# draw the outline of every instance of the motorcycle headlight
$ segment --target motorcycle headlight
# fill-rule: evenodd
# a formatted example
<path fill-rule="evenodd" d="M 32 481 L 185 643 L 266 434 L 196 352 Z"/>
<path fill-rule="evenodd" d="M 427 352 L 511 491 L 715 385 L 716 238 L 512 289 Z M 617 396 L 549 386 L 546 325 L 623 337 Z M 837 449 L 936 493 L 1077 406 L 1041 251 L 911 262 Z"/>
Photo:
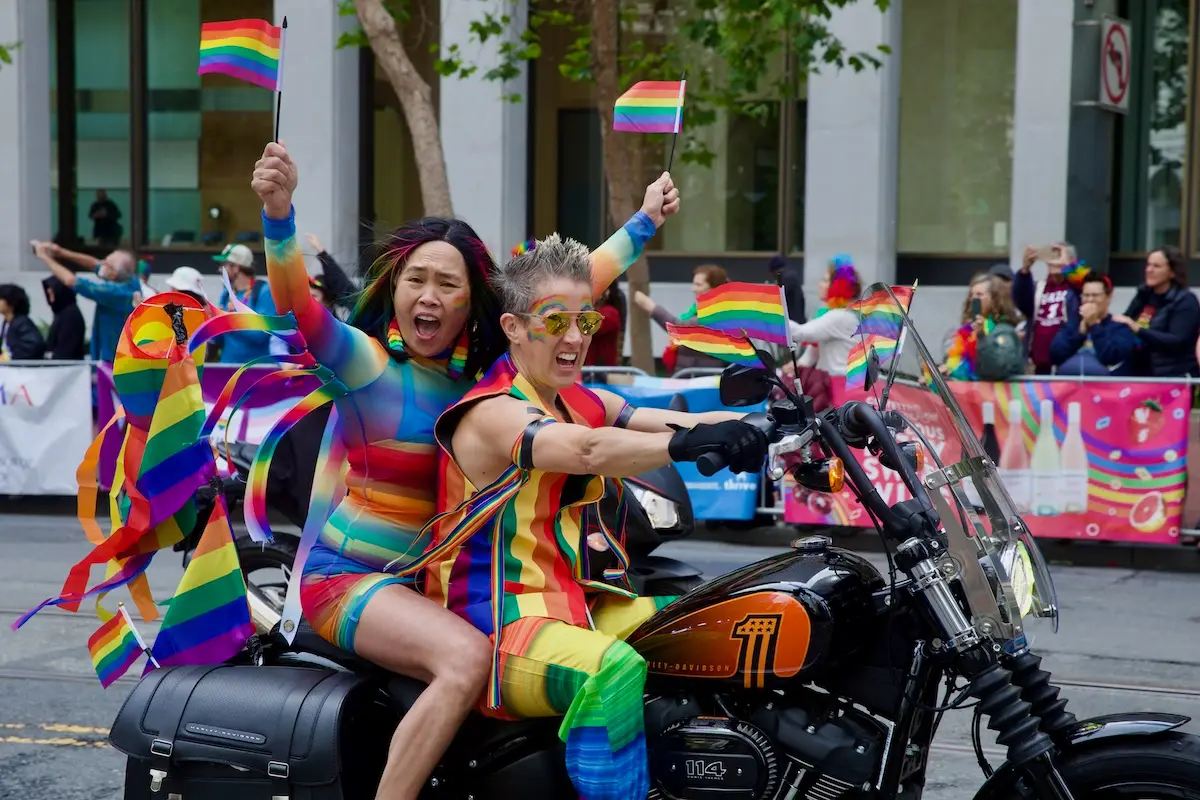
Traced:
<path fill-rule="evenodd" d="M 676 503 L 640 486 L 630 485 L 629 488 L 632 494 L 646 514 L 652 526 L 656 529 L 669 529 L 677 527 L 679 523 L 678 507 Z"/>
<path fill-rule="evenodd" d="M 1008 576 L 1008 583 L 1013 593 L 1013 599 L 1023 617 L 1033 610 L 1036 583 L 1035 574 L 1029 553 L 1024 543 L 1019 541 L 1008 544 L 1000 553 L 1001 563 Z"/>

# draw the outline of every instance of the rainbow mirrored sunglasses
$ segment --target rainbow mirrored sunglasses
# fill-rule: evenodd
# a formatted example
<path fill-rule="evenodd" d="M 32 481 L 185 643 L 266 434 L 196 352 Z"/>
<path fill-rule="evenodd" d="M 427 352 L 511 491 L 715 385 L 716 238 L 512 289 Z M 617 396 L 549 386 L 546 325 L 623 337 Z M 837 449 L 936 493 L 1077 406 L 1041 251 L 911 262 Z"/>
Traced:
<path fill-rule="evenodd" d="M 592 335 L 598 331 L 603 322 L 603 316 L 600 311 L 590 310 L 576 312 L 554 311 L 539 315 L 526 313 L 519 316 L 540 320 L 543 324 L 547 333 L 552 336 L 561 336 L 567 333 L 570 327 L 572 318 L 577 318 L 577 324 L 582 335 L 587 336 Z"/>

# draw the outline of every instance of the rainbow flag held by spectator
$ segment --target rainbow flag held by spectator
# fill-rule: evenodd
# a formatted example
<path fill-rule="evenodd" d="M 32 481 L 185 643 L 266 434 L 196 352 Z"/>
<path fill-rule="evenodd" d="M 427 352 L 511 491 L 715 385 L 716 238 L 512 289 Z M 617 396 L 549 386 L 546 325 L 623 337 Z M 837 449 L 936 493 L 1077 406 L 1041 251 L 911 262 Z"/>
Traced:
<path fill-rule="evenodd" d="M 200 58 L 198 74 L 223 74 L 274 91 L 279 91 L 281 80 L 282 45 L 282 29 L 263 20 L 245 19 L 232 21 L 204 23 L 201 27 Z"/>
<path fill-rule="evenodd" d="M 788 321 L 785 312 L 780 288 L 774 285 L 737 282 L 728 282 L 699 295 L 696 302 L 697 322 L 708 328 L 789 347 Z"/>
<path fill-rule="evenodd" d="M 682 111 L 686 89 L 686 80 L 676 81 L 639 81 L 618 98 L 614 108 L 613 131 L 642 133 L 680 133 L 682 121 Z"/>

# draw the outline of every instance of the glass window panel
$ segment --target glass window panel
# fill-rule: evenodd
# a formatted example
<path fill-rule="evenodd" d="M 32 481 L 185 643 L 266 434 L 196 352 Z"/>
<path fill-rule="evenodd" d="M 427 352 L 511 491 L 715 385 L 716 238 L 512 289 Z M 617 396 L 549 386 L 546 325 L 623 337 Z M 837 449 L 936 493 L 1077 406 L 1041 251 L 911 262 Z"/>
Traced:
<path fill-rule="evenodd" d="M 1007 225 L 1011 212 L 1012 134 L 1014 99 L 1017 3 L 988 0 L 904 0 L 900 63 L 901 75 L 898 194 L 898 251 L 914 253 L 1002 253 L 1007 251 Z"/>

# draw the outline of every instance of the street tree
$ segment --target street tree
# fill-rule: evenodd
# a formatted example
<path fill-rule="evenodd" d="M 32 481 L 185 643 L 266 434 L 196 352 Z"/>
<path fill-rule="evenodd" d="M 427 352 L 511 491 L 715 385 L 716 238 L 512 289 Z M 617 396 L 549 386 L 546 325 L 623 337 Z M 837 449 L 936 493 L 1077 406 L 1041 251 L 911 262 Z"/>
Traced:
<path fill-rule="evenodd" d="M 797 99 L 806 74 L 825 68 L 861 70 L 878 67 L 887 47 L 861 52 L 850 51 L 828 28 L 834 11 L 864 1 L 885 12 L 890 0 L 531 0 L 526 24 L 517 31 L 511 0 L 497 0 L 470 22 L 471 41 L 439 48 L 436 70 L 444 78 L 467 78 L 481 73 L 513 102 L 521 99 L 508 82 L 520 76 L 523 63 L 543 57 L 542 36 L 552 26 L 571 32 L 571 42 L 557 67 L 564 77 L 593 84 L 599 118 L 610 225 L 618 226 L 640 206 L 643 186 L 667 165 L 668 137 L 613 133 L 613 106 L 625 88 L 638 80 L 676 80 L 687 73 L 686 120 L 677 157 L 680 162 L 711 166 L 714 156 L 695 133 L 723 111 L 765 120 L 775 103 Z M 341 44 L 369 44 L 400 100 L 412 137 L 426 213 L 451 214 L 453 209 L 431 88 L 416 71 L 402 43 L 397 26 L 411 21 L 404 0 L 342 0 L 343 12 L 357 14 L 362 31 L 344 36 Z M 648 315 L 631 303 L 632 363 L 648 372 L 653 365 Z M 648 292 L 648 266 L 644 255 L 628 272 L 629 289 Z M 496 61 L 483 66 L 466 57 L 466 45 L 494 46 Z"/>

